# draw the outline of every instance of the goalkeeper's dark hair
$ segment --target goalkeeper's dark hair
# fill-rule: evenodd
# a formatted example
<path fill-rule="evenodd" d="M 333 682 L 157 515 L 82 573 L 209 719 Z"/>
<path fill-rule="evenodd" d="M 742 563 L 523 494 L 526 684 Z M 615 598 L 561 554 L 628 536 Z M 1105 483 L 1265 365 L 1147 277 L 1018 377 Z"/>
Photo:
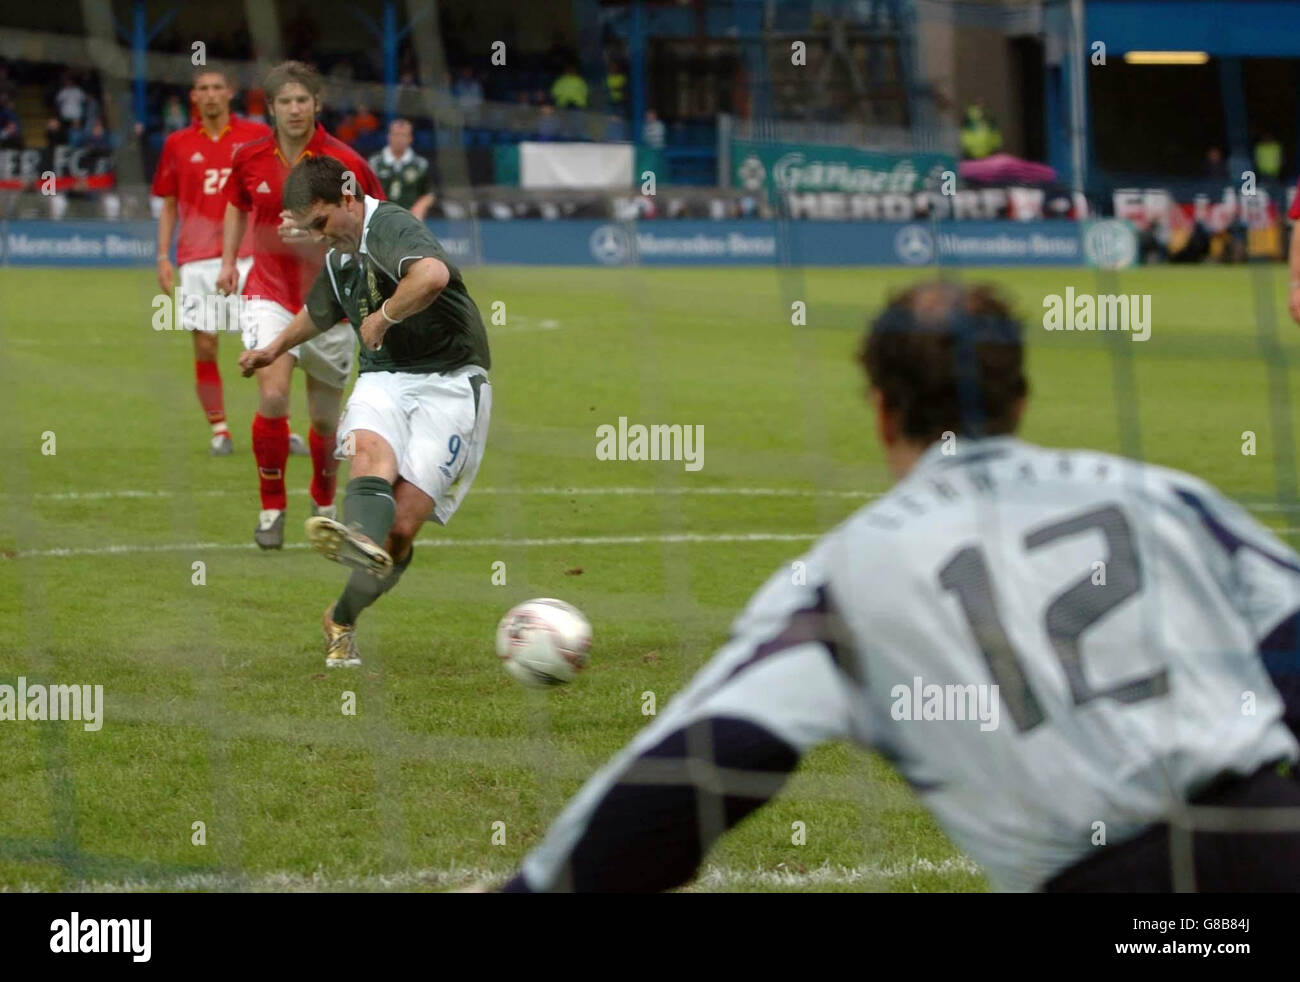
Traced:
<path fill-rule="evenodd" d="M 295 165 L 286 179 L 282 190 L 282 206 L 293 213 L 307 212 L 315 201 L 321 201 L 327 204 L 341 204 L 344 187 L 350 173 L 338 159 L 324 154 L 308 157 Z M 354 175 L 351 180 L 355 187 L 356 180 Z"/>
<path fill-rule="evenodd" d="M 926 445 L 941 438 L 946 431 L 971 438 L 1009 434 L 1015 431 L 1019 419 L 1018 404 L 1029 392 L 1023 365 L 1023 329 L 1007 302 L 989 285 L 966 287 L 944 282 L 925 282 L 892 297 L 883 312 L 871 323 L 857 356 L 873 389 L 880 391 L 885 408 L 898 413 L 903 436 Z"/>

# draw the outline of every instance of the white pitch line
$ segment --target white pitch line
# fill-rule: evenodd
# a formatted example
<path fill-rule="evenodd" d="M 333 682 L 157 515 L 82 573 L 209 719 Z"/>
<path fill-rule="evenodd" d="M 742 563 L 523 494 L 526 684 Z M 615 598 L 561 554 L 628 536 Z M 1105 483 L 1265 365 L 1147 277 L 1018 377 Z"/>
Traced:
<path fill-rule="evenodd" d="M 476 496 L 491 495 L 544 496 L 636 496 L 641 495 L 672 496 L 808 497 L 827 497 L 861 499 L 875 499 L 880 493 L 849 490 L 832 490 L 750 487 L 705 486 L 697 488 L 603 487 L 476 488 L 471 492 Z M 37 501 L 85 501 L 115 499 L 164 499 L 176 497 L 222 497 L 244 495 L 249 492 L 220 489 L 185 491 L 121 489 L 117 490 L 39 493 L 28 496 L 9 494 L 0 496 L 8 498 L 28 497 Z M 289 494 L 304 496 L 310 492 L 306 489 L 294 489 Z"/>
<path fill-rule="evenodd" d="M 308 874 L 277 872 L 240 877 L 221 873 L 198 873 L 167 877 L 83 882 L 67 888 L 73 892 L 106 893 L 171 891 L 202 892 L 236 890 L 282 892 L 408 891 L 415 888 L 465 889 L 501 885 L 513 872 L 455 865 L 445 868 L 409 869 L 397 873 L 333 876 L 319 872 Z M 706 864 L 686 891 L 719 890 L 742 887 L 774 889 L 862 885 L 908 879 L 920 874 L 982 874 L 981 868 L 963 855 L 936 862 L 922 858 L 895 864 L 848 866 L 827 864 L 800 872 L 793 868 L 745 869 Z M 21 884 L 12 889 L 18 892 L 42 892 L 30 884 Z"/>
<path fill-rule="evenodd" d="M 635 496 L 794 497 L 874 500 L 884 496 L 884 492 L 821 489 L 713 486 L 662 488 L 631 486 L 599 487 L 554 487 L 515 488 L 489 487 L 472 489 L 473 496 Z M 129 499 L 168 499 L 178 497 L 231 497 L 245 495 L 243 490 L 211 489 L 179 491 L 135 489 L 41 493 L 26 495 L 0 493 L 0 499 L 26 498 L 35 501 L 83 501 Z M 1244 505 L 1249 511 L 1263 513 L 1280 513 L 1300 511 L 1300 505 L 1292 506 L 1279 503 L 1266 502 Z M 289 495 L 307 496 L 309 489 L 289 489 Z M 1290 532 L 1300 531 L 1292 526 L 1273 531 Z"/>
<path fill-rule="evenodd" d="M 553 537 L 547 538 L 421 539 L 415 543 L 425 547 L 502 548 L 519 547 L 590 546 L 656 544 L 751 542 L 808 542 L 824 533 L 720 533 L 714 534 L 668 533 L 655 535 Z M 128 544 L 99 547 L 76 547 L 21 551 L 8 554 L 0 552 L 0 561 L 17 559 L 125 555 L 168 552 L 232 551 L 252 550 L 259 548 L 255 543 L 228 543 L 195 542 L 145 545 Z M 285 543 L 284 550 L 309 549 L 308 543 Z"/>

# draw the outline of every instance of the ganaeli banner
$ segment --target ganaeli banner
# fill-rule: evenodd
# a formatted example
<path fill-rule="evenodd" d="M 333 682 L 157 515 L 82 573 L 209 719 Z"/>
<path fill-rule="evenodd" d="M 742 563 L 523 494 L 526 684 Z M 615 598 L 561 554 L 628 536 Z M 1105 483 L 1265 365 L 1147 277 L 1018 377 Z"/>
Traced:
<path fill-rule="evenodd" d="M 943 171 L 956 169 L 956 160 L 951 156 L 934 153 L 893 153 L 861 150 L 856 148 L 775 142 L 731 140 L 732 186 L 752 191 L 765 190 L 774 200 L 776 195 L 797 192 L 840 192 L 844 193 L 883 192 L 907 193 L 938 186 Z"/>
<path fill-rule="evenodd" d="M 61 145 L 39 149 L 0 150 L 0 190 L 24 190 L 43 191 L 47 193 L 77 190 L 106 190 L 116 185 L 113 153 L 106 150 Z"/>

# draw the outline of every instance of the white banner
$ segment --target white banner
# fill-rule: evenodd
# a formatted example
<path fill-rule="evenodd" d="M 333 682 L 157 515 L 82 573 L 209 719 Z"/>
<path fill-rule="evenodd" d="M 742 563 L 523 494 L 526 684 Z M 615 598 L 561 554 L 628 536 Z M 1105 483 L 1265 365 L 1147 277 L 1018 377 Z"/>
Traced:
<path fill-rule="evenodd" d="M 634 148 L 631 144 L 521 142 L 519 146 L 520 183 L 523 188 L 628 188 L 633 184 Z"/>

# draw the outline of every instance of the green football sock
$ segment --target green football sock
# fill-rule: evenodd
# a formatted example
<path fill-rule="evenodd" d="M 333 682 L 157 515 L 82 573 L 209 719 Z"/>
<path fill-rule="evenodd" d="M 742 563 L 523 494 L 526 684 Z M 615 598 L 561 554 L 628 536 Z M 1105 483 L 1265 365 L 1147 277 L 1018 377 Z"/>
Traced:
<path fill-rule="evenodd" d="M 390 575 L 381 582 L 371 574 L 359 570 L 352 573 L 342 594 L 335 605 L 332 620 L 338 624 L 352 625 L 363 610 L 374 603 L 379 597 L 394 587 L 413 559 L 414 551 L 413 546 L 403 561 L 395 564 Z"/>
<path fill-rule="evenodd" d="M 382 584 L 382 588 L 381 592 L 387 592 L 395 587 L 397 582 L 413 560 L 414 548 L 412 544 L 405 559 L 400 562 L 394 564 L 393 570 L 389 577 Z"/>
<path fill-rule="evenodd" d="M 351 479 L 347 486 L 343 509 L 344 523 L 358 528 L 375 543 L 383 545 L 395 516 L 395 502 L 392 485 L 382 477 L 366 476 Z M 384 589 L 384 584 L 369 573 L 355 570 L 350 576 L 342 595 L 336 603 L 332 618 L 337 624 L 352 625 L 360 612 L 375 601 Z"/>
<path fill-rule="evenodd" d="M 346 488 L 343 510 L 344 523 L 350 526 L 359 526 L 361 531 L 375 543 L 382 545 L 389 532 L 395 516 L 395 499 L 392 485 L 382 477 L 369 476 L 351 479 Z"/>

